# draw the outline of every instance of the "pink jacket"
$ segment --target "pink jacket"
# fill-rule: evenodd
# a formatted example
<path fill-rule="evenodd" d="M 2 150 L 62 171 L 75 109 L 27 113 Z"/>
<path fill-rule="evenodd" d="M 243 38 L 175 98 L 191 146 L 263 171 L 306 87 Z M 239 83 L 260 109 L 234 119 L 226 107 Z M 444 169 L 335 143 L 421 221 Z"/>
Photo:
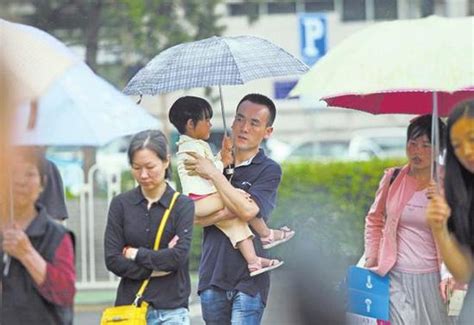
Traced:
<path fill-rule="evenodd" d="M 386 275 L 396 263 L 397 253 L 397 236 L 398 224 L 403 210 L 410 199 L 416 191 L 416 183 L 414 179 L 406 176 L 411 168 L 407 165 L 402 168 L 392 184 L 389 186 L 390 179 L 393 172 L 394 168 L 387 169 L 381 180 L 373 203 L 366 217 L 365 224 L 365 258 L 377 258 L 378 265 L 369 269 L 382 276 Z M 437 254 L 438 261 L 441 265 L 441 256 L 438 249 Z"/>

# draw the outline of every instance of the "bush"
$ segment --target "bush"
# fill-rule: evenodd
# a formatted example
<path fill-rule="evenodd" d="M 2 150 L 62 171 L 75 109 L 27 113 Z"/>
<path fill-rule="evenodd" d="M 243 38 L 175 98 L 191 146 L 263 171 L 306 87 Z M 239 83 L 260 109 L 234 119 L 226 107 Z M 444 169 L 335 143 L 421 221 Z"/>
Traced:
<path fill-rule="evenodd" d="M 310 163 L 288 164 L 283 166 L 283 179 L 280 186 L 278 203 L 271 220 L 271 225 L 282 225 L 286 224 L 295 229 L 299 238 L 316 248 L 322 256 L 332 256 L 352 260 L 352 264 L 363 253 L 363 232 L 365 216 L 373 201 L 376 190 L 385 168 L 404 164 L 401 160 L 373 160 L 365 162 L 336 162 L 328 164 L 320 163 Z M 281 246 L 282 253 L 290 253 L 294 248 L 291 244 Z"/>

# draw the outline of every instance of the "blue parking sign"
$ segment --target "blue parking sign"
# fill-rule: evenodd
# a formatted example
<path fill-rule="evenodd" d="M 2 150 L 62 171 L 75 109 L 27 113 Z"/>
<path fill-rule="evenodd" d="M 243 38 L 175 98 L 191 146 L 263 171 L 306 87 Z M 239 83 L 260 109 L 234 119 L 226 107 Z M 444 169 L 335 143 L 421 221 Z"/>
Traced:
<path fill-rule="evenodd" d="M 300 47 L 300 54 L 304 63 L 310 66 L 312 65 L 324 55 L 326 54 L 327 46 L 327 20 L 325 15 L 319 14 L 300 14 L 299 17 Z"/>

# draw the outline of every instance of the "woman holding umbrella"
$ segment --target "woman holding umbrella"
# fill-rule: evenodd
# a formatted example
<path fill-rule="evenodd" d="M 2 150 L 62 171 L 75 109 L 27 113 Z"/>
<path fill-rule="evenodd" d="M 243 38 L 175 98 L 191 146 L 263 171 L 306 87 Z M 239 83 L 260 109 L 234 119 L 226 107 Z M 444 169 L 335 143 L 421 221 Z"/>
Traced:
<path fill-rule="evenodd" d="M 390 280 L 390 324 L 449 324 L 452 320 L 448 319 L 446 307 L 439 292 L 438 287 L 447 281 L 441 281 L 440 274 L 441 257 L 437 250 L 433 237 L 425 219 L 425 210 L 428 203 L 427 191 L 431 177 L 432 150 L 431 131 L 432 119 L 431 115 L 424 115 L 411 121 L 407 131 L 406 151 L 409 163 L 401 168 L 391 168 L 386 171 L 380 183 L 375 200 L 366 217 L 365 234 L 365 251 L 366 261 L 365 266 L 382 276 L 389 274 Z M 438 119 L 438 124 L 441 137 L 445 134 L 444 124 Z"/>
<path fill-rule="evenodd" d="M 71 324 L 72 310 L 75 291 L 75 274 L 73 245 L 71 237 L 63 226 L 53 221 L 44 207 L 36 202 L 47 181 L 40 159 L 26 150 L 17 149 L 12 158 L 12 184 L 13 222 L 2 229 L 2 243 L 3 253 L 9 254 L 3 265 L 3 295 L 1 319 L 4 324 Z"/>
<path fill-rule="evenodd" d="M 467 297 L 466 297 L 460 321 L 468 323 L 474 319 L 474 294 L 472 277 L 474 269 L 474 139 L 474 100 L 458 105 L 451 113 L 448 120 L 448 138 L 446 158 L 445 199 L 441 194 L 434 194 L 428 206 L 427 213 L 427 219 L 445 262 L 448 268 L 456 279 L 461 282 L 467 283 L 471 280 Z"/>

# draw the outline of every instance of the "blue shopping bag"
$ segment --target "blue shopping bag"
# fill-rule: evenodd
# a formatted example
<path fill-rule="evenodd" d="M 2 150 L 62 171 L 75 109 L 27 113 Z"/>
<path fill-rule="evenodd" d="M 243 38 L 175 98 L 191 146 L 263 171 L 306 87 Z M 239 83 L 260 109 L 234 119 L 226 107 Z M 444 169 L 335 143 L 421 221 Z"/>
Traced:
<path fill-rule="evenodd" d="M 354 266 L 351 266 L 348 271 L 347 277 L 348 297 L 348 312 L 364 316 L 389 321 L 389 280 L 388 276 L 382 277 L 366 269 Z"/>

